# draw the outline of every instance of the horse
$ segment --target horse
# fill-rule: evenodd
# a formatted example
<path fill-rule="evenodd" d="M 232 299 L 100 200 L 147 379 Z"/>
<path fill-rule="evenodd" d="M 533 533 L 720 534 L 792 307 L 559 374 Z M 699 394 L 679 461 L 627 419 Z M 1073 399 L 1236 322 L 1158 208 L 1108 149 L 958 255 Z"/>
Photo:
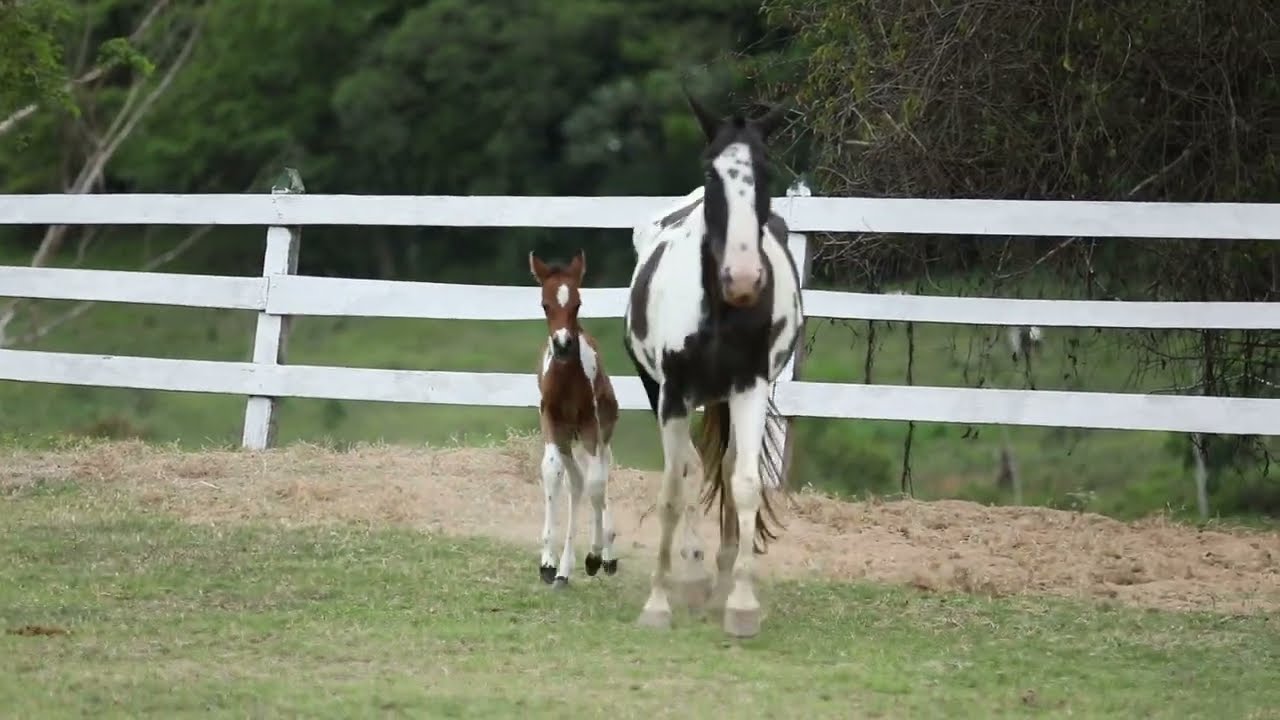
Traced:
<path fill-rule="evenodd" d="M 537 380 L 540 393 L 539 417 L 544 450 L 540 468 L 545 497 L 545 513 L 539 574 L 543 582 L 557 588 L 567 588 L 575 559 L 573 543 L 578 506 L 584 487 L 591 504 L 590 549 L 583 562 L 588 576 L 595 576 L 602 567 L 607 575 L 615 575 L 619 567 L 614 552 L 615 533 L 607 499 L 607 482 L 612 461 L 611 442 L 620 408 L 594 338 L 582 328 L 577 318 L 581 306 L 580 289 L 586 266 L 585 254 L 580 250 L 568 265 L 547 264 L 530 251 L 529 268 L 540 287 L 548 334 L 538 365 Z M 555 528 L 555 512 L 566 471 L 569 479 L 569 503 L 563 550 L 557 564 L 551 550 Z"/>
<path fill-rule="evenodd" d="M 689 592 L 690 609 L 696 610 L 708 599 L 710 610 L 720 612 L 725 633 L 743 639 L 760 633 L 761 613 L 754 586 L 752 557 L 776 537 L 769 523 L 779 524 L 763 487 L 782 489 L 779 455 L 781 418 L 771 399 L 771 388 L 795 349 L 803 316 L 798 269 L 786 245 L 787 223 L 772 211 L 769 193 L 766 142 L 787 111 L 779 104 L 753 120 L 738 112 L 724 118 L 713 115 L 685 90 L 684 95 L 704 135 L 703 185 L 632 232 L 636 257 L 625 315 L 624 347 L 643 384 L 660 432 L 664 463 L 658 506 L 661 534 L 650 592 L 636 623 L 644 627 L 669 629 L 673 532 L 683 510 L 686 530 L 681 555 L 694 566 L 687 586 L 710 585 L 704 569 L 689 478 L 692 468 L 701 463 L 706 508 L 719 499 L 720 544 L 717 554 L 717 579 L 709 598 Z M 704 406 L 696 451 L 691 436 L 691 411 Z M 751 546 L 739 542 L 754 532 Z"/>

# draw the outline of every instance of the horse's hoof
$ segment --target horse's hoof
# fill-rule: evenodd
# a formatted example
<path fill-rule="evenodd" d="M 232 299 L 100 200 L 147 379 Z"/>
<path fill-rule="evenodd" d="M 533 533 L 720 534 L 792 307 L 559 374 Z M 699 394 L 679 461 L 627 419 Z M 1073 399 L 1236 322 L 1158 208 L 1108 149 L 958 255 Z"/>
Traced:
<path fill-rule="evenodd" d="M 727 608 L 724 610 L 723 629 L 728 635 L 738 638 L 750 638 L 759 634 L 761 621 L 761 613 L 759 608 L 751 609 L 741 609 Z"/>
<path fill-rule="evenodd" d="M 569 587 L 569 578 L 561 576 L 554 578 L 553 587 L 554 590 L 563 590 Z"/>
<path fill-rule="evenodd" d="M 670 610 L 649 610 L 647 609 L 642 611 L 637 620 L 637 625 L 643 628 L 662 630 L 666 630 L 670 629 L 672 616 Z"/>
<path fill-rule="evenodd" d="M 618 570 L 618 560 L 615 558 L 603 562 L 603 568 L 606 574 L 611 576 L 616 574 Z"/>
<path fill-rule="evenodd" d="M 544 565 L 540 565 L 540 577 L 545 584 L 552 584 L 556 578 L 557 570 L 556 566 Z"/>
<path fill-rule="evenodd" d="M 584 559 L 585 569 L 588 576 L 595 576 L 599 570 L 603 562 L 601 556 L 590 553 L 588 553 Z"/>
<path fill-rule="evenodd" d="M 686 605 L 691 610 L 700 610 L 705 606 L 711 597 L 712 589 L 712 579 L 708 574 L 698 578 L 677 581 L 678 590 Z"/>

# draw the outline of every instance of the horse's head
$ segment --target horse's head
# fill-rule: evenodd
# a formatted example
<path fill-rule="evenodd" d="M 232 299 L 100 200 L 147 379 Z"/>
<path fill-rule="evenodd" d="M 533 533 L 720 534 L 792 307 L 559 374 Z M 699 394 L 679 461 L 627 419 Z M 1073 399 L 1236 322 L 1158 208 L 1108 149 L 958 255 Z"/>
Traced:
<path fill-rule="evenodd" d="M 579 335 L 578 313 L 581 305 L 580 289 L 585 269 L 585 254 L 581 249 L 567 266 L 545 263 L 532 252 L 528 255 L 530 270 L 541 288 L 542 305 L 546 319 L 553 358 L 559 360 L 575 357 L 578 351 Z"/>
<path fill-rule="evenodd" d="M 720 291 L 725 302 L 745 308 L 756 303 L 768 278 L 761 243 L 763 229 L 771 213 L 768 179 L 766 140 L 779 125 L 787 110 L 786 105 L 777 105 L 760 117 L 751 120 L 738 113 L 722 118 L 716 117 L 685 91 L 685 95 L 702 129 L 708 144 L 703 154 L 704 174 L 704 208 L 706 231 L 704 239 L 716 264 Z"/>

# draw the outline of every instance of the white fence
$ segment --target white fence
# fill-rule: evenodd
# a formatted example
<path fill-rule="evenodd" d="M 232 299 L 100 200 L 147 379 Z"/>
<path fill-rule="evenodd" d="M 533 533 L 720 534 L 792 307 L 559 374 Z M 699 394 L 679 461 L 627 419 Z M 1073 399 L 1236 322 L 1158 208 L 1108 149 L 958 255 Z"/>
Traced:
<path fill-rule="evenodd" d="M 252 362 L 200 361 L 0 349 L 0 380 L 248 395 L 243 445 L 257 450 L 272 443 L 275 399 L 289 397 L 536 408 L 539 400 L 532 374 L 386 370 L 284 364 L 281 351 L 286 317 L 304 315 L 502 320 L 542 318 L 536 288 L 344 279 L 295 275 L 300 228 L 308 225 L 629 228 L 641 223 L 677 198 L 643 197 L 477 197 L 309 195 L 278 191 L 270 195 L 0 195 L 0 224 L 173 225 L 231 225 L 268 227 L 262 277 L 240 277 L 0 266 L 0 296 L 256 310 L 259 314 Z M 1088 392 L 1036 391 L 802 382 L 788 377 L 776 386 L 778 408 L 788 416 L 1280 435 L 1280 400 Z M 1280 204 L 1220 204 L 868 199 L 785 197 L 774 201 L 794 232 L 792 247 L 802 251 L 806 231 L 1141 238 L 1280 239 Z M 804 290 L 806 316 L 967 324 L 1129 328 L 1280 329 L 1280 303 L 1066 301 L 888 295 Z M 624 288 L 584 289 L 582 318 L 622 317 L 627 295 Z M 643 389 L 635 376 L 619 376 L 614 381 L 623 409 L 648 409 Z"/>

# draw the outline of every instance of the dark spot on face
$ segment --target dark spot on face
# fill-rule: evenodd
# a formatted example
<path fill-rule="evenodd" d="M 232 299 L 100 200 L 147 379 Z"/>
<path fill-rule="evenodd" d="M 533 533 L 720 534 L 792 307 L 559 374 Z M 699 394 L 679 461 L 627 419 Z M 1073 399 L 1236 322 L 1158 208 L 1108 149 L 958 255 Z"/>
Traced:
<path fill-rule="evenodd" d="M 726 171 L 730 179 L 736 179 L 740 176 L 740 171 L 736 168 L 730 168 Z"/>
<path fill-rule="evenodd" d="M 739 244 L 739 248 L 740 250 L 745 251 L 748 249 L 748 245 L 744 242 Z"/>
<path fill-rule="evenodd" d="M 742 180 L 745 184 L 749 186 L 754 184 L 754 179 L 752 175 L 748 174 L 743 176 Z"/>
<path fill-rule="evenodd" d="M 744 188 L 739 188 L 738 191 L 739 196 L 744 197 L 748 196 L 747 195 L 747 190 Z"/>

